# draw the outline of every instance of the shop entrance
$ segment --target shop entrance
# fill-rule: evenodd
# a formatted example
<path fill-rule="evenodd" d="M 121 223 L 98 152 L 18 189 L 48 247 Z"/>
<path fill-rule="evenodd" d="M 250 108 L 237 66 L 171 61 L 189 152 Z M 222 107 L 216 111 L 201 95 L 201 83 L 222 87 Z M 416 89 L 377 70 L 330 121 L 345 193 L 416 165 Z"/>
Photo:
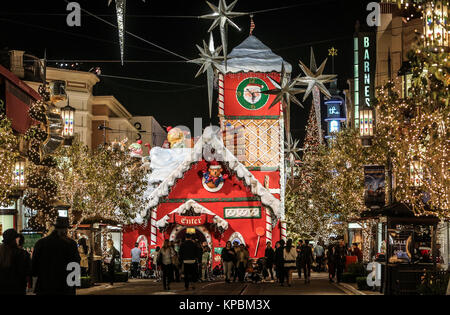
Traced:
<path fill-rule="evenodd" d="M 187 232 L 188 233 L 193 236 L 192 237 L 193 240 L 197 240 L 201 245 L 203 242 L 207 242 L 206 238 L 203 234 L 202 232 L 195 228 L 189 228 L 185 227 L 176 234 L 175 241 L 179 241 L 182 242 L 185 240 Z"/>

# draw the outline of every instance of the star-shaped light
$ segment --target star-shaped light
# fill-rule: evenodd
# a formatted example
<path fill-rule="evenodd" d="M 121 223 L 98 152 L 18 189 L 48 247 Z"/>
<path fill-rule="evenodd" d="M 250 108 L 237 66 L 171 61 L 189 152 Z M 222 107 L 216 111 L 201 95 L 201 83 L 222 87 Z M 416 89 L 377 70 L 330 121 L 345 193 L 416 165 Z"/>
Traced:
<path fill-rule="evenodd" d="M 212 113 L 213 84 L 214 78 L 214 73 L 218 68 L 224 58 L 225 57 L 219 56 L 222 49 L 222 45 L 215 49 L 214 46 L 214 42 L 212 33 L 210 33 L 209 47 L 204 40 L 203 43 L 203 48 L 197 45 L 196 45 L 199 51 L 200 58 L 188 61 L 192 63 L 200 64 L 201 66 L 195 77 L 198 77 L 201 73 L 207 72 L 208 95 L 209 103 L 209 113 L 211 119 Z"/>
<path fill-rule="evenodd" d="M 329 51 L 329 55 L 333 57 L 337 56 L 338 54 L 338 50 L 336 48 L 332 47 L 332 48 L 327 51 Z"/>
<path fill-rule="evenodd" d="M 125 24 L 126 2 L 126 0 L 115 0 L 116 8 L 117 19 L 117 23 L 119 35 L 119 40 L 121 56 L 121 63 L 123 66 L 124 58 L 124 46 Z M 108 6 L 111 4 L 112 0 L 108 0 Z M 145 0 L 142 1 L 145 2 Z"/>
<path fill-rule="evenodd" d="M 284 107 L 285 108 L 290 107 L 290 102 L 291 100 L 298 105 L 303 108 L 303 106 L 294 95 L 305 92 L 304 89 L 295 88 L 296 83 L 297 84 L 296 80 L 291 81 L 290 82 L 283 63 L 282 66 L 280 82 L 279 83 L 272 79 L 270 76 L 268 77 L 271 82 L 276 88 L 271 90 L 261 91 L 261 93 L 275 95 L 277 96 L 269 107 L 269 109 L 281 101 Z"/>
<path fill-rule="evenodd" d="M 331 94 L 325 86 L 324 84 L 332 81 L 337 75 L 324 75 L 322 74 L 326 65 L 327 59 L 324 61 L 318 69 L 316 63 L 314 53 L 311 47 L 311 55 L 310 68 L 307 67 L 303 62 L 299 61 L 299 65 L 306 77 L 297 77 L 295 80 L 298 84 L 303 85 L 307 85 L 307 89 L 303 99 L 304 102 L 312 91 L 316 85 L 322 93 L 328 98 L 331 98 Z"/>
<path fill-rule="evenodd" d="M 232 20 L 232 18 L 240 16 L 247 15 L 247 13 L 237 12 L 232 12 L 238 0 L 236 0 L 229 5 L 226 4 L 226 0 L 219 0 L 219 5 L 217 7 L 206 0 L 207 3 L 214 12 L 206 15 L 200 16 L 200 18 L 207 19 L 213 19 L 214 21 L 208 31 L 210 32 L 219 25 L 220 29 L 221 37 L 221 41 L 223 48 L 224 54 L 225 68 L 227 61 L 227 41 L 228 25 L 232 26 L 239 31 L 242 30 Z"/>
<path fill-rule="evenodd" d="M 292 167 L 295 161 L 295 159 L 299 160 L 300 159 L 299 152 L 303 150 L 302 149 L 298 147 L 299 143 L 299 140 L 294 140 L 291 133 L 289 133 L 288 139 L 289 140 L 285 142 L 285 156 L 287 156 L 290 162 Z"/>

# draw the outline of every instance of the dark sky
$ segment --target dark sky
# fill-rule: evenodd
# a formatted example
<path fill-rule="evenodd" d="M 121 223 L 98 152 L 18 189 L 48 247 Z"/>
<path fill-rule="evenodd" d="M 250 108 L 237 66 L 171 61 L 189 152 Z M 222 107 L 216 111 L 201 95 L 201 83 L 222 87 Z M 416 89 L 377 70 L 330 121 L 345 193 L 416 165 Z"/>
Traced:
<path fill-rule="evenodd" d="M 336 47 L 339 55 L 335 58 L 335 72 L 339 77 L 339 85 L 341 89 L 346 87 L 346 80 L 352 76 L 353 51 L 352 37 L 356 20 L 365 21 L 367 0 L 240 0 L 233 11 L 246 12 L 297 5 L 290 8 L 255 14 L 254 19 L 256 28 L 253 34 L 280 56 L 293 65 L 293 77 L 300 74 L 299 59 L 309 65 L 309 48 L 313 45 L 318 65 L 327 57 L 329 48 Z M 206 86 L 194 89 L 189 85 L 202 86 L 206 84 L 206 76 L 194 77 L 198 69 L 198 65 L 183 63 L 181 58 L 171 55 L 127 34 L 125 42 L 125 59 L 155 61 L 143 63 L 126 63 L 122 67 L 120 63 L 84 62 L 80 68 L 86 71 L 95 66 L 101 66 L 103 74 L 182 83 L 187 85 L 172 85 L 107 78 L 103 77 L 95 90 L 96 95 L 113 95 L 134 115 L 153 115 L 163 125 L 174 125 L 182 124 L 192 128 L 194 117 L 203 117 L 204 125 L 209 124 Z M 19 49 L 42 58 L 45 48 L 49 60 L 120 60 L 117 29 L 85 14 L 82 15 L 82 27 L 68 27 L 66 23 L 66 2 L 62 0 L 33 1 L 17 0 L 0 2 L 0 48 Z M 210 13 L 210 9 L 204 0 L 145 0 L 127 0 L 126 30 L 192 60 L 197 57 L 196 45 L 209 38 L 207 31 L 212 21 L 185 17 L 196 16 Z M 116 20 L 114 0 L 109 8 L 107 0 L 79 0 L 81 7 L 115 24 Z M 293 104 L 292 117 L 292 129 L 294 137 L 303 140 L 305 126 L 311 101 L 307 100 L 304 110 Z M 230 27 L 228 39 L 229 52 L 249 35 L 249 16 L 243 16 L 234 20 L 242 29 L 241 33 Z M 213 32 L 217 47 L 221 41 L 217 27 Z M 331 60 L 329 60 L 325 72 L 332 73 Z M 217 124 L 217 107 L 213 112 L 213 123 Z M 216 5 L 219 0 L 210 0 Z"/>

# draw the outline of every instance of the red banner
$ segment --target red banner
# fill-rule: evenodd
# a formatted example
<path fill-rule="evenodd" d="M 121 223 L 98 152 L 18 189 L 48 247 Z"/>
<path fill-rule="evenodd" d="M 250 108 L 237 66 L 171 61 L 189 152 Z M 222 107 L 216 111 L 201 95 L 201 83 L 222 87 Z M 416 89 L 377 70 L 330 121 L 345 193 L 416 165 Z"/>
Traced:
<path fill-rule="evenodd" d="M 199 216 L 184 216 L 176 215 L 175 218 L 175 222 L 183 226 L 198 226 L 203 225 L 207 222 L 207 218 L 206 214 L 203 214 Z"/>

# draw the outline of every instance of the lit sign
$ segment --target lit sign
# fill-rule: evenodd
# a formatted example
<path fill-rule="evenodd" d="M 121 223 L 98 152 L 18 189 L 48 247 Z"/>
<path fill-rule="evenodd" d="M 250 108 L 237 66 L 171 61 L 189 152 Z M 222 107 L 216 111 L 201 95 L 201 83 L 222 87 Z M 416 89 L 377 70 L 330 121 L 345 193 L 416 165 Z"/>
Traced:
<path fill-rule="evenodd" d="M 355 108 L 354 113 L 355 127 L 359 127 L 360 121 L 360 109 L 368 108 L 372 107 L 371 101 L 375 95 L 374 85 L 375 77 L 375 57 L 376 47 L 374 34 L 370 33 L 359 33 L 354 39 L 354 104 Z"/>

